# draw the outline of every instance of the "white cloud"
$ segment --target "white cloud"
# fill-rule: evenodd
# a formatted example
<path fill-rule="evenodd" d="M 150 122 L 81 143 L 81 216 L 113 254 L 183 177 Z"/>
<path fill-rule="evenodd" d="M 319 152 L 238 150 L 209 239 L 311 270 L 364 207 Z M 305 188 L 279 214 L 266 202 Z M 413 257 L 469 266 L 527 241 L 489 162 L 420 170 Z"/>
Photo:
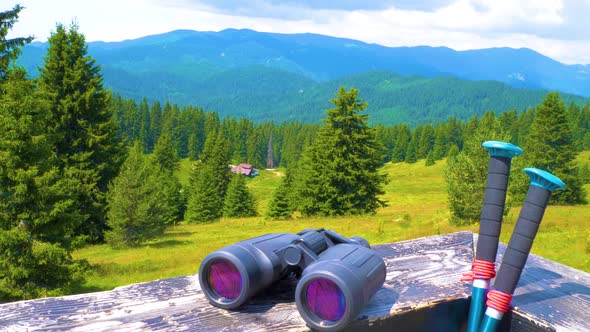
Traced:
<path fill-rule="evenodd" d="M 406 0 L 392 0 L 398 7 L 384 8 L 384 0 L 367 1 L 366 8 L 351 10 L 352 1 L 341 2 L 346 10 L 337 9 L 335 0 L 321 8 L 311 0 L 305 1 L 250 0 L 248 1 L 217 0 L 218 5 L 213 9 L 209 0 L 177 0 L 173 1 L 155 0 L 110 0 L 92 1 L 60 0 L 8 0 L 0 9 L 9 8 L 16 3 L 21 3 L 28 8 L 23 11 L 12 35 L 34 34 L 41 40 L 45 40 L 58 21 L 68 23 L 75 17 L 88 41 L 98 40 L 115 41 L 181 29 L 216 31 L 228 28 L 248 28 L 261 31 L 291 33 L 310 32 L 349 38 L 391 46 L 411 46 L 420 45 L 447 46 L 458 50 L 493 47 L 527 47 L 565 63 L 590 63 L 590 37 L 585 23 L 590 15 L 590 0 L 459 0 L 431 0 L 419 3 Z M 252 14 L 253 8 L 258 11 L 257 15 Z"/>

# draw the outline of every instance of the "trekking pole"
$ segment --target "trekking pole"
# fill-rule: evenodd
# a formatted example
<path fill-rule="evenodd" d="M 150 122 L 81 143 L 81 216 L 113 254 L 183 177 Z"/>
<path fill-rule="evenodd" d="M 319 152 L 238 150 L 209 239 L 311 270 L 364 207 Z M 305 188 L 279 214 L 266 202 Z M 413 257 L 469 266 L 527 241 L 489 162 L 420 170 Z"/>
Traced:
<path fill-rule="evenodd" d="M 558 189 L 565 189 L 565 184 L 559 178 L 548 172 L 533 168 L 525 168 L 525 172 L 529 177 L 531 181 L 527 194 L 513 233 L 501 263 L 494 285 L 494 289 L 488 293 L 487 307 L 481 327 L 481 332 L 495 332 L 503 316 L 510 308 L 513 294 L 529 254 L 552 192 Z"/>
<path fill-rule="evenodd" d="M 467 332 L 477 332 L 482 318 L 484 314 L 486 293 L 489 288 L 490 281 L 495 275 L 495 263 L 507 189 L 511 163 L 512 158 L 523 153 L 522 149 L 515 145 L 508 143 L 496 141 L 486 141 L 482 145 L 490 154 L 490 159 L 483 205 L 480 220 L 479 235 L 477 243 L 476 258 L 472 265 L 472 271 L 464 275 L 462 281 L 472 281 L 472 295 L 468 319 Z"/>

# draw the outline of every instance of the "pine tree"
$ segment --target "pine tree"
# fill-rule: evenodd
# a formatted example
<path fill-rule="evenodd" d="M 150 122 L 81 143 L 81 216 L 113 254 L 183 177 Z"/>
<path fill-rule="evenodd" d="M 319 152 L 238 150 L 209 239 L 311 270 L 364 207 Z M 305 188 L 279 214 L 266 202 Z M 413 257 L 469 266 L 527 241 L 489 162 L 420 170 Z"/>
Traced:
<path fill-rule="evenodd" d="M 173 212 L 164 193 L 160 179 L 160 172 L 157 164 L 149 161 L 143 153 L 143 148 L 137 141 L 131 149 L 128 157 L 122 166 L 120 174 L 115 178 L 110 186 L 108 196 L 108 225 L 111 229 L 105 233 L 106 241 L 114 247 L 129 246 L 135 246 L 163 234 L 167 223 L 172 217 Z"/>
<path fill-rule="evenodd" d="M 269 136 L 269 139 L 267 144 L 265 166 L 268 168 L 274 168 L 275 166 L 274 156 L 273 149 L 273 133 L 271 132 Z"/>
<path fill-rule="evenodd" d="M 171 134 L 167 132 L 163 132 L 160 136 L 154 148 L 154 152 L 153 153 L 157 163 L 165 170 L 172 173 L 177 169 L 179 161 L 177 154 L 177 150 L 173 140 Z"/>
<path fill-rule="evenodd" d="M 398 129 L 399 126 L 389 127 L 391 126 L 383 126 L 382 124 L 378 124 L 375 128 L 376 137 L 379 142 L 384 145 L 384 154 L 383 163 L 391 161 L 392 156 Z"/>
<path fill-rule="evenodd" d="M 489 154 L 481 145 L 484 141 L 495 140 L 510 142 L 510 136 L 500 124 L 495 117 L 493 113 L 489 112 L 483 116 L 475 133 L 464 141 L 463 150 L 456 156 L 447 158 L 447 166 L 444 171 L 444 175 L 447 185 L 449 209 L 451 213 L 450 223 L 457 225 L 471 224 L 477 222 L 480 216 L 483 203 L 489 160 Z M 506 206 L 509 207 L 511 203 L 507 202 Z"/>
<path fill-rule="evenodd" d="M 252 165 L 256 167 L 265 167 L 266 146 L 265 141 L 263 134 L 259 128 L 254 128 L 250 134 L 247 140 L 247 148 L 246 146 L 247 154 L 247 162 Z"/>
<path fill-rule="evenodd" d="M 391 158 L 393 162 L 403 162 L 406 157 L 406 153 L 411 137 L 411 131 L 407 125 L 402 125 L 398 131 L 397 136 L 392 154 L 392 158 Z"/>
<path fill-rule="evenodd" d="M 291 218 L 293 211 L 289 193 L 290 192 L 291 180 L 288 174 L 282 178 L 282 180 L 278 187 L 272 192 L 271 198 L 269 204 L 265 213 L 265 216 L 270 219 L 277 219 L 282 220 Z"/>
<path fill-rule="evenodd" d="M 61 174 L 57 166 L 58 161 L 53 153 L 50 140 L 47 134 L 48 106 L 37 92 L 34 82 L 26 79 L 26 74 L 22 69 L 8 71 L 0 87 L 0 300 L 19 300 L 45 296 L 53 296 L 66 294 L 74 282 L 81 280 L 81 262 L 73 260 L 70 254 L 75 244 L 74 231 L 84 217 L 80 215 L 75 202 L 70 195 L 70 191 L 75 185 L 75 181 Z"/>
<path fill-rule="evenodd" d="M 224 202 L 228 184 L 230 179 L 230 173 L 228 167 L 230 158 L 229 157 L 228 141 L 220 133 L 216 135 L 212 133 L 207 137 L 200 161 L 196 162 L 191 174 L 191 183 L 186 212 L 186 219 L 190 222 L 208 222 L 220 218 L 223 213 Z"/>
<path fill-rule="evenodd" d="M 449 149 L 452 145 L 456 145 L 461 151 L 463 140 L 462 135 L 463 130 L 462 130 L 460 121 L 459 121 L 454 117 L 450 117 L 448 121 L 447 127 L 448 139 L 449 137 L 448 143 L 448 147 Z"/>
<path fill-rule="evenodd" d="M 408 163 L 414 163 L 418 161 L 417 155 L 419 136 L 417 136 L 421 133 L 417 130 L 415 130 L 409 143 L 405 154 L 405 162 Z"/>
<path fill-rule="evenodd" d="M 584 184 L 590 184 L 590 167 L 588 163 L 585 163 L 579 167 L 578 176 L 580 180 Z"/>
<path fill-rule="evenodd" d="M 436 161 L 434 157 L 434 153 L 431 149 L 431 151 L 429 151 L 427 157 L 426 156 L 425 166 L 430 166 L 434 165 Z"/>
<path fill-rule="evenodd" d="M 182 219 L 186 203 L 186 198 L 183 194 L 182 186 L 176 177 L 175 172 L 178 167 L 179 160 L 177 156 L 176 149 L 169 133 L 167 132 L 162 132 L 155 146 L 153 155 L 154 161 L 159 168 L 159 179 L 161 189 L 171 209 L 171 219 L 166 220 L 166 224 L 172 224 Z"/>
<path fill-rule="evenodd" d="M 427 158 L 434 145 L 435 135 L 434 127 L 430 124 L 424 126 L 420 136 L 418 155 L 417 153 L 418 160 L 419 159 Z"/>
<path fill-rule="evenodd" d="M 448 150 L 447 157 L 447 158 L 451 159 L 452 158 L 456 158 L 460 152 L 459 147 L 455 144 L 453 143 Z"/>
<path fill-rule="evenodd" d="M 576 153 L 573 143 L 573 135 L 566 115 L 565 104 L 557 92 L 553 92 L 548 94 L 538 107 L 525 145 L 526 159 L 528 164 L 537 168 L 548 171 L 560 178 L 566 183 L 566 189 L 552 194 L 550 204 L 576 204 L 585 203 L 586 194 L 578 175 L 578 170 L 575 161 Z"/>
<path fill-rule="evenodd" d="M 358 98 L 358 90 L 353 88 L 348 92 L 343 86 L 337 93 L 335 99 L 331 100 L 335 107 L 326 111 L 327 117 L 316 138 L 308 150 L 304 152 L 305 156 L 301 162 L 301 170 L 298 188 L 300 198 L 299 203 L 301 211 L 304 215 L 344 215 L 372 213 L 385 204 L 378 196 L 383 193 L 383 185 L 387 182 L 386 175 L 380 174 L 378 169 L 381 164 L 383 147 L 376 139 L 375 130 L 367 125 L 368 115 L 360 114 L 368 105 Z"/>
<path fill-rule="evenodd" d="M 40 69 L 40 86 L 49 104 L 50 113 L 49 130 L 54 134 L 53 141 L 55 153 L 60 157 L 60 170 L 67 176 L 78 180 L 79 187 L 71 193 L 76 196 L 79 210 L 88 215 L 88 219 L 81 225 L 77 232 L 93 239 L 101 239 L 105 224 L 106 194 L 109 182 L 115 177 L 122 160 L 121 144 L 117 140 L 116 128 L 108 93 L 103 86 L 100 69 L 88 54 L 84 36 L 78 32 L 78 27 L 74 24 L 67 29 L 62 25 L 58 25 L 49 39 L 49 46 L 45 60 L 44 67 Z"/>
<path fill-rule="evenodd" d="M 145 97 L 140 104 L 139 109 L 139 136 L 138 138 L 143 148 L 144 153 L 148 153 L 149 149 L 149 138 L 150 116 L 148 103 Z"/>
<path fill-rule="evenodd" d="M 15 60 L 19 55 L 23 46 L 29 43 L 33 40 L 33 36 L 25 37 L 19 37 L 11 39 L 6 38 L 8 33 L 17 21 L 20 13 L 24 8 L 20 5 L 16 5 L 11 10 L 0 12 L 0 82 L 6 78 L 11 61 Z"/>
<path fill-rule="evenodd" d="M 448 129 L 445 123 L 443 123 L 437 126 L 433 148 L 433 157 L 437 160 L 443 159 L 447 155 L 447 151 L 449 142 L 449 136 Z"/>
<path fill-rule="evenodd" d="M 188 199 L 187 208 L 185 216 L 185 220 L 192 222 L 199 222 L 199 223 L 211 221 L 221 217 L 223 211 L 224 195 L 220 197 L 220 191 L 214 180 L 216 176 L 214 169 L 208 165 L 200 165 L 195 168 L 192 183 L 190 195 Z"/>
<path fill-rule="evenodd" d="M 233 175 L 228 187 L 224 203 L 223 216 L 231 218 L 251 217 L 257 215 L 256 206 L 254 199 L 247 187 L 245 181 L 244 176 L 238 173 Z"/>
<path fill-rule="evenodd" d="M 161 132 L 161 127 L 162 111 L 160 103 L 156 101 L 151 105 L 150 114 L 150 121 L 148 141 L 148 153 L 153 151 Z"/>

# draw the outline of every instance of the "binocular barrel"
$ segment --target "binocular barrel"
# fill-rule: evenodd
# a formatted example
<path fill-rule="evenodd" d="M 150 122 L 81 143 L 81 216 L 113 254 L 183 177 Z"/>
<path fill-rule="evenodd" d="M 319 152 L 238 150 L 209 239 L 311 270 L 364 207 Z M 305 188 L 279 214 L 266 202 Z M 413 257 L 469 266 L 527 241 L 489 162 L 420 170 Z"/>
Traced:
<path fill-rule="evenodd" d="M 296 304 L 299 312 L 308 325 L 316 330 L 329 331 L 336 331 L 342 328 L 355 318 L 369 301 L 371 296 L 381 287 L 385 280 L 386 270 L 383 259 L 374 251 L 363 246 L 352 244 L 340 244 L 328 249 L 320 255 L 319 259 L 308 266 L 303 272 L 302 277 L 297 286 L 295 294 Z"/>
<path fill-rule="evenodd" d="M 296 234 L 284 233 L 270 234 L 239 242 L 223 248 L 210 254 L 202 261 L 199 272 L 199 283 L 206 296 L 213 305 L 224 309 L 236 309 L 258 292 L 283 277 L 285 272 L 281 269 L 282 263 L 280 258 L 273 252 L 300 238 Z"/>
<path fill-rule="evenodd" d="M 291 273 L 302 276 L 297 285 L 295 296 L 299 312 L 306 322 L 314 329 L 326 331 L 337 331 L 345 326 L 358 315 L 363 306 L 367 304 L 370 298 L 382 285 L 386 275 L 385 264 L 381 256 L 371 250 L 367 241 L 359 237 L 346 238 L 332 231 L 331 230 L 305 230 L 297 234 L 285 233 L 269 234 L 240 242 L 223 248 L 207 256 L 201 264 L 198 277 L 201 288 L 212 305 L 225 309 L 236 309 L 257 293 Z"/>

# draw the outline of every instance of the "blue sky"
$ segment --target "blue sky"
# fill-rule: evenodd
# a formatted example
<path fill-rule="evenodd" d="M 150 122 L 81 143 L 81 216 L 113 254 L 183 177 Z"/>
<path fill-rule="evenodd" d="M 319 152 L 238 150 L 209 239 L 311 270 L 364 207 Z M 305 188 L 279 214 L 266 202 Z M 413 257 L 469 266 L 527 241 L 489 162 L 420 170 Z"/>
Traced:
<path fill-rule="evenodd" d="M 349 38 L 390 46 L 414 46 L 419 45 L 446 46 L 459 50 L 506 46 L 516 48 L 525 47 L 533 49 L 564 63 L 590 64 L 590 29 L 586 21 L 590 19 L 590 0 L 322 0 L 99 0 L 2 0 L 0 11 L 4 11 L 19 3 L 26 7 L 11 35 L 33 35 L 44 42 L 57 22 L 66 23 L 76 20 L 88 41 L 117 41 L 182 29 L 217 31 L 227 28 L 248 28 L 260 31 L 291 33 L 310 32 Z"/>

